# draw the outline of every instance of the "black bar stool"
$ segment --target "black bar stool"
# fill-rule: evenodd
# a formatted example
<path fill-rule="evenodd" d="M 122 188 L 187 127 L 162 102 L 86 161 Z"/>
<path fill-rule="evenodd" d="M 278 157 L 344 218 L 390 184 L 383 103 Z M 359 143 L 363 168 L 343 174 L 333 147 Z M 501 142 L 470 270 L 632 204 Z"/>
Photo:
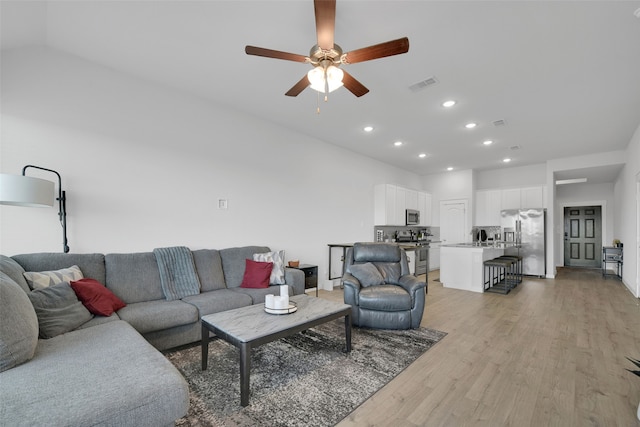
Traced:
<path fill-rule="evenodd" d="M 510 259 L 514 261 L 513 269 L 514 267 L 513 275 L 515 279 L 514 288 L 518 284 L 522 282 L 523 278 L 523 257 L 516 255 L 503 255 L 497 258 L 500 259 Z"/>
<path fill-rule="evenodd" d="M 509 293 L 511 289 L 515 286 L 516 278 L 514 274 L 514 265 L 516 261 L 512 259 L 507 259 L 495 258 L 490 260 L 484 261 L 483 265 L 484 271 L 483 270 L 484 292 L 493 292 L 505 294 Z"/>

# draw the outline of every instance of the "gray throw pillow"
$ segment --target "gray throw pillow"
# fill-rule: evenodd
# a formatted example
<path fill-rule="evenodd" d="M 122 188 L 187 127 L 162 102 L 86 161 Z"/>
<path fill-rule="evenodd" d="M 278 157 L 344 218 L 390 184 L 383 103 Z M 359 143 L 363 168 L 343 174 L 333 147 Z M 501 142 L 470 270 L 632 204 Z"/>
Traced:
<path fill-rule="evenodd" d="M 64 282 L 42 289 L 33 291 L 28 295 L 38 317 L 39 333 L 39 337 L 45 339 L 52 338 L 63 333 L 68 332 L 80 326 L 90 320 L 93 316 L 79 300 L 69 283 Z"/>
<path fill-rule="evenodd" d="M 35 311 L 26 294 L 20 287 L 4 273 L 0 271 L 0 372 L 6 371 L 31 359 L 35 352 L 38 340 L 38 323 Z"/>
<path fill-rule="evenodd" d="M 363 264 L 355 264 L 350 266 L 351 273 L 360 283 L 364 287 L 376 285 L 381 285 L 385 283 L 384 279 L 376 267 L 376 266 L 371 263 L 365 263 Z"/>

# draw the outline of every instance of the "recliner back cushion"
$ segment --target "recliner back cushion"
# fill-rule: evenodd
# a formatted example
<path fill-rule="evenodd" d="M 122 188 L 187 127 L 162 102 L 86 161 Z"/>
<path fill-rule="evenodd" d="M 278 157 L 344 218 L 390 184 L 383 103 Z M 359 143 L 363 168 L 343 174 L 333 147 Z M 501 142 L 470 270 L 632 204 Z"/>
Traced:
<path fill-rule="evenodd" d="M 353 249 L 354 262 L 400 262 L 401 258 L 401 250 L 396 244 L 378 243 L 355 243 Z"/>
<path fill-rule="evenodd" d="M 118 297 L 127 304 L 165 299 L 162 289 L 160 275 L 155 255 L 151 252 L 143 253 L 117 254 L 105 254 L 106 278 L 105 286 L 109 289 Z"/>
<path fill-rule="evenodd" d="M 201 287 L 201 292 L 205 292 L 220 289 L 226 288 L 225 279 L 220 255 L 218 250 L 204 249 L 192 251 L 193 258 L 200 281 Z"/>
<path fill-rule="evenodd" d="M 398 283 L 401 276 L 401 267 L 399 262 L 387 263 L 380 263 L 375 263 L 377 268 L 383 276 L 385 283 L 396 284 Z"/>

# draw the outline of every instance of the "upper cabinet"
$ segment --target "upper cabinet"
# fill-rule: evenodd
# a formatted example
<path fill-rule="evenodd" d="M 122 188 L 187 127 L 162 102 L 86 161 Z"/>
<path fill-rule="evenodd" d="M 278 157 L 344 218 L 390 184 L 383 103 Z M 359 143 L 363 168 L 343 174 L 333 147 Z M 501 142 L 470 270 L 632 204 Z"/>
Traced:
<path fill-rule="evenodd" d="M 544 197 L 544 187 L 540 186 L 541 187 L 536 187 L 522 188 L 520 197 L 521 201 L 520 204 L 520 208 L 539 208 L 546 207 Z"/>
<path fill-rule="evenodd" d="M 502 208 L 502 190 L 480 190 L 476 192 L 476 201 L 475 224 L 477 226 L 495 226 L 501 224 L 500 212 Z"/>
<path fill-rule="evenodd" d="M 545 186 L 534 187 L 505 189 L 480 190 L 476 191 L 475 214 L 475 220 L 474 225 L 479 226 L 498 226 L 501 222 L 500 210 L 514 209 L 537 208 L 546 208 L 545 197 Z"/>
<path fill-rule="evenodd" d="M 412 209 L 420 211 L 420 226 L 431 226 L 431 194 L 391 184 L 377 184 L 374 189 L 374 221 L 375 225 L 385 225 L 402 226 L 406 225 L 405 213 L 406 209 Z"/>
<path fill-rule="evenodd" d="M 417 191 L 418 209 L 420 212 L 420 226 L 432 226 L 432 195 L 429 193 L 419 191 L 418 193 Z"/>

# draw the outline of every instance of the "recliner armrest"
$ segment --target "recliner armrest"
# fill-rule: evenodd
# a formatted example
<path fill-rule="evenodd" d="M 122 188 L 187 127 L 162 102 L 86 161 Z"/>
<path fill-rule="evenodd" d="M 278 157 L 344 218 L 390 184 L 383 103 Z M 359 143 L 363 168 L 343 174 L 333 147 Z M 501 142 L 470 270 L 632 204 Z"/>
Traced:
<path fill-rule="evenodd" d="M 350 305 L 355 306 L 359 305 L 358 298 L 359 292 L 362 287 L 358 279 L 351 274 L 345 272 L 342 278 L 341 282 L 344 288 L 344 299 L 345 303 Z"/>
<path fill-rule="evenodd" d="M 420 280 L 416 277 L 412 275 L 406 275 L 400 277 L 398 283 L 403 288 L 410 294 L 413 302 L 415 292 L 427 287 L 426 282 Z"/>

